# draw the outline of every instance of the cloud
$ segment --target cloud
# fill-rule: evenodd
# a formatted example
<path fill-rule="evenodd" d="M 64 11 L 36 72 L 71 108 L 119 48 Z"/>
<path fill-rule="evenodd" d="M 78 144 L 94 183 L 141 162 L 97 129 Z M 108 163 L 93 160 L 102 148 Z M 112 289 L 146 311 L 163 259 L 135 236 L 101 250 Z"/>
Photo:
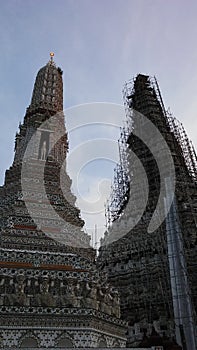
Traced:
<path fill-rule="evenodd" d="M 120 134 L 120 126 L 125 118 L 125 112 L 123 106 L 115 104 L 105 103 L 92 103 L 83 105 L 76 106 L 65 111 L 67 128 L 71 145 L 67 161 L 68 167 L 68 171 L 73 182 L 72 188 L 78 199 L 77 202 L 82 216 L 85 220 L 87 230 L 94 230 L 95 222 L 97 225 L 97 229 L 103 232 L 105 221 L 104 205 L 109 195 L 115 166 L 119 159 L 118 139 Z"/>

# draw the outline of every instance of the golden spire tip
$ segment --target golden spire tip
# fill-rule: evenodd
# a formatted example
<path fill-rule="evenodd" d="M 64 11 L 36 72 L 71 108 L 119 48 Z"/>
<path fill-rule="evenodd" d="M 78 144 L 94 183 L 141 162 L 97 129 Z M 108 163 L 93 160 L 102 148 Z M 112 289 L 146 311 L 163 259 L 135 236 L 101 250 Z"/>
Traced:
<path fill-rule="evenodd" d="M 50 56 L 51 62 L 53 61 L 54 53 L 55 52 L 50 52 Z"/>

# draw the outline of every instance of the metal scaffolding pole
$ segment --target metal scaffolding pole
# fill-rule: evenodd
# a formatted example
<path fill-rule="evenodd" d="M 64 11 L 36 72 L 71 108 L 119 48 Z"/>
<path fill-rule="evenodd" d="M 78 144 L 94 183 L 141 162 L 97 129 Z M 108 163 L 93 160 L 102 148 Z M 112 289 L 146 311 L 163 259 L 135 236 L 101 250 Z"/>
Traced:
<path fill-rule="evenodd" d="M 177 341 L 183 348 L 183 350 L 196 350 L 196 332 L 191 298 L 191 294 L 190 287 L 188 281 L 187 270 L 184 251 L 183 244 L 182 234 L 180 226 L 176 203 L 176 199 L 174 198 L 170 211 L 167 215 L 167 209 L 166 210 L 166 229 L 167 239 L 168 255 L 169 267 L 174 314 L 175 326 L 176 335 Z M 168 206 L 170 201 L 172 191 L 171 190 L 171 183 L 169 178 L 165 180 L 166 185 L 166 189 L 165 208 L 169 207 Z"/>

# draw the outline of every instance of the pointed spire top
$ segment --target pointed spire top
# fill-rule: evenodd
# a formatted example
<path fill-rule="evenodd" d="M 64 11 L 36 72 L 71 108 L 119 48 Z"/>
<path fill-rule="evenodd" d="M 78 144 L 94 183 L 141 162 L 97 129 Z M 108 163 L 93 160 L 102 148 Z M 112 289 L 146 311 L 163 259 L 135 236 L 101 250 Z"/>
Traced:
<path fill-rule="evenodd" d="M 57 67 L 53 59 L 54 53 L 50 51 L 50 59 L 47 64 L 38 71 L 35 82 L 31 102 L 30 106 L 32 110 L 33 109 L 41 107 L 53 110 L 57 112 L 63 110 L 63 89 L 62 72 L 61 68 Z"/>
<path fill-rule="evenodd" d="M 54 52 L 50 52 L 50 60 L 48 61 L 48 65 L 52 66 L 56 66 L 54 60 Z"/>
<path fill-rule="evenodd" d="M 54 52 L 50 52 L 50 58 L 51 64 L 53 62 Z"/>

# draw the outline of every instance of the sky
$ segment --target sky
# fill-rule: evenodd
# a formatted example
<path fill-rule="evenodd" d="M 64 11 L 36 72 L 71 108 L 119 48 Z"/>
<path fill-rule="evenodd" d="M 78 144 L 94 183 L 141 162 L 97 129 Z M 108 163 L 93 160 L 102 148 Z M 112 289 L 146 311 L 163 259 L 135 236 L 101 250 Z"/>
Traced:
<path fill-rule="evenodd" d="M 197 147 L 197 65 L 197 48 L 196 44 L 197 32 L 197 2 L 193 0 L 123 0 L 9 0 L 0 2 L 0 41 L 1 45 L 0 66 L 1 83 L 0 88 L 1 121 L 0 138 L 1 143 L 0 154 L 0 180 L 3 185 L 4 172 L 12 164 L 15 135 L 19 122 L 23 120 L 26 109 L 30 103 L 34 81 L 38 70 L 48 62 L 50 50 L 55 53 L 55 62 L 63 69 L 64 89 L 64 108 L 70 112 L 66 114 L 66 124 L 69 130 L 70 150 L 70 166 L 68 161 L 68 169 L 72 178 L 81 171 L 78 180 L 73 179 L 73 189 L 78 197 L 82 196 L 88 205 L 98 201 L 101 214 L 97 215 L 85 213 L 85 204 L 81 202 L 83 207 L 82 215 L 86 220 L 86 226 L 89 233 L 94 232 L 96 224 L 100 234 L 104 229 L 103 201 L 108 196 L 114 166 L 118 158 L 117 140 L 119 136 L 119 126 L 123 125 L 124 116 L 117 106 L 122 105 L 122 89 L 125 82 L 140 73 L 156 76 L 159 83 L 166 109 L 170 107 L 171 111 L 184 125 L 190 138 Z M 86 104 L 89 127 L 83 127 L 78 118 L 79 127 L 73 129 L 72 124 L 76 111 L 75 106 Z M 92 116 L 91 105 L 100 102 L 107 108 L 110 104 L 115 117 L 105 120 L 96 113 Z M 85 147 L 88 140 L 91 151 L 102 150 L 88 160 Z M 80 160 L 81 168 L 76 170 L 77 161 Z M 102 151 L 103 139 L 106 146 Z M 103 150 L 110 150 L 106 156 Z M 80 208 L 80 197 L 77 204 Z M 92 145 L 92 141 L 100 143 Z M 107 116 L 109 111 L 104 110 Z"/>

